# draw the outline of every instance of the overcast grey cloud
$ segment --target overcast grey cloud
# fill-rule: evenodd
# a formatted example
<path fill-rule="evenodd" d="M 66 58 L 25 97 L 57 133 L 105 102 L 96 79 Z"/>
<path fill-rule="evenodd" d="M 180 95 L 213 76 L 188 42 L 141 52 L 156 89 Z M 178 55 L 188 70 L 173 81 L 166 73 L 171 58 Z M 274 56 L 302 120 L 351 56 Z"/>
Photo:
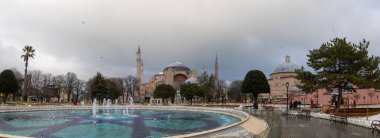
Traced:
<path fill-rule="evenodd" d="M 77 73 L 80 78 L 87 79 L 97 72 L 101 72 L 107 76 L 124 76 L 135 73 L 135 55 L 138 45 L 141 46 L 146 78 L 155 73 L 160 72 L 167 65 L 179 59 L 185 64 L 200 71 L 204 64 L 212 74 L 215 55 L 219 55 L 220 78 L 227 80 L 242 79 L 247 71 L 253 69 L 261 69 L 268 75 L 272 72 L 277 65 L 283 62 L 286 55 L 291 56 L 294 63 L 305 66 L 308 50 L 317 48 L 323 43 L 334 37 L 347 37 L 350 41 L 357 42 L 364 38 L 371 42 L 370 49 L 371 54 L 380 55 L 380 1 L 376 0 L 361 1 L 351 0 L 235 0 L 114 0 L 107 1 L 100 0 L 0 0 L 0 70 L 15 67 L 22 71 L 24 67 L 21 57 L 22 49 L 26 44 L 34 46 L 37 52 L 35 59 L 30 62 L 30 70 L 37 69 L 55 74 L 63 74 L 70 71 Z"/>

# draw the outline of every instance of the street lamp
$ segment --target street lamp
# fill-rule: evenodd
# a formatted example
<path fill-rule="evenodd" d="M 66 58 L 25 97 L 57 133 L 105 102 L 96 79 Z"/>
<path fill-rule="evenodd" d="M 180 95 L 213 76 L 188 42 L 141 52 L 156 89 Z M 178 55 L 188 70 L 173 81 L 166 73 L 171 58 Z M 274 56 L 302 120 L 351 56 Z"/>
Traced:
<path fill-rule="evenodd" d="M 287 100 L 286 111 L 288 112 L 289 105 L 288 101 L 289 97 L 288 93 L 289 81 L 288 83 L 287 81 L 286 86 Z"/>

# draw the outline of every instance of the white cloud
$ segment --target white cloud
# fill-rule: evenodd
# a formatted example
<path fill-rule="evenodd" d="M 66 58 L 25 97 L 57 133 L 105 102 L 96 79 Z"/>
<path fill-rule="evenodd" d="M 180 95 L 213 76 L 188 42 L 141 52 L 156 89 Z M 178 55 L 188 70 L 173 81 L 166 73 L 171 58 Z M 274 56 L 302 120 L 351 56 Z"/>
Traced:
<path fill-rule="evenodd" d="M 14 67 L 23 70 L 23 62 L 19 57 L 22 53 L 21 49 L 26 43 L 36 47 L 37 55 L 30 68 L 61 74 L 70 71 L 77 73 L 82 79 L 87 79 L 99 71 L 108 76 L 118 76 L 135 75 L 135 52 L 139 43 L 142 48 L 145 72 L 147 78 L 154 73 L 159 72 L 168 64 L 174 62 L 179 59 L 188 66 L 201 70 L 202 65 L 206 65 L 211 74 L 215 55 L 217 52 L 220 59 L 220 78 L 229 80 L 242 79 L 247 71 L 251 69 L 261 69 L 268 75 L 272 72 L 277 64 L 283 62 L 285 55 L 290 55 L 293 61 L 299 65 L 305 65 L 308 50 L 319 47 L 321 43 L 325 42 L 335 36 L 346 37 L 353 42 L 357 42 L 363 38 L 371 40 L 370 53 L 380 56 L 380 42 L 378 38 L 380 34 L 380 17 L 379 2 L 375 0 L 369 1 L 340 0 L 336 1 L 324 0 L 287 0 L 283 1 L 273 0 L 238 0 L 234 1 L 222 0 L 193 0 L 177 1 L 167 0 L 159 1 L 137 0 L 115 1 L 89 0 L 70 1 L 54 0 L 50 1 L 38 0 L 25 0 L 15 1 L 0 1 L 0 69 Z"/>

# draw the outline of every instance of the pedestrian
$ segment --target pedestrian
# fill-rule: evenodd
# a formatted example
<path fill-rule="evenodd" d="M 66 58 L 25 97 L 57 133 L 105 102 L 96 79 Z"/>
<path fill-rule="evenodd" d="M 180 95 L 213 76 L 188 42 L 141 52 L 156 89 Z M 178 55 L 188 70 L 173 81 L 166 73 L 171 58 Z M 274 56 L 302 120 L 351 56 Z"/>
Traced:
<path fill-rule="evenodd" d="M 296 109 L 297 107 L 298 102 L 296 101 L 294 101 L 293 104 L 293 108 Z"/>

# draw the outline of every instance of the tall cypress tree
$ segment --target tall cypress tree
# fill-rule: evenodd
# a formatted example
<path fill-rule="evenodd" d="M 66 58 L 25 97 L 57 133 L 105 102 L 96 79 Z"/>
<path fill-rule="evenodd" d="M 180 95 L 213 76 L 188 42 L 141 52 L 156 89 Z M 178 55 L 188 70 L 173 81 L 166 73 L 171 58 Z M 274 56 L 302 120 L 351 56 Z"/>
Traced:
<path fill-rule="evenodd" d="M 258 107 L 258 101 L 257 103 L 258 95 L 261 93 L 268 93 L 270 92 L 270 88 L 267 80 L 266 77 L 262 71 L 256 70 L 250 70 L 246 75 L 242 84 L 242 85 L 241 89 L 243 93 L 252 93 L 253 97 L 253 106 L 256 110 Z"/>

